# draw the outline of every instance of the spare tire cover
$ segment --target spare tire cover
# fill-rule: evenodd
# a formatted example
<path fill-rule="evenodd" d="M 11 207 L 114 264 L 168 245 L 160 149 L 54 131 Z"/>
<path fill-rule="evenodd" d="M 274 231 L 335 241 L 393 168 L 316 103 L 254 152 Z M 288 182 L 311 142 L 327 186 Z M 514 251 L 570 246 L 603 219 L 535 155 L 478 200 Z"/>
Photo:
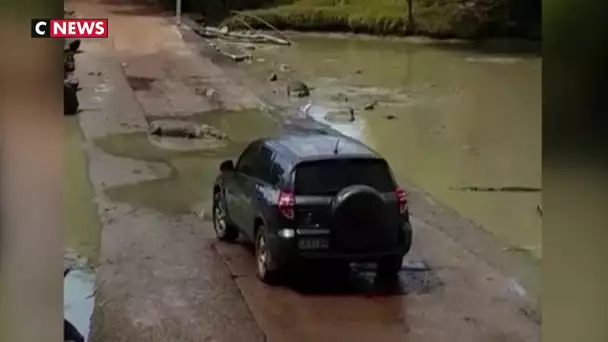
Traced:
<path fill-rule="evenodd" d="M 332 222 L 332 246 L 347 252 L 373 252 L 380 251 L 394 245 L 397 238 L 396 233 L 387 226 L 386 205 L 380 193 L 373 188 L 363 185 L 355 185 L 346 188 L 339 192 L 332 202 L 331 214 Z"/>

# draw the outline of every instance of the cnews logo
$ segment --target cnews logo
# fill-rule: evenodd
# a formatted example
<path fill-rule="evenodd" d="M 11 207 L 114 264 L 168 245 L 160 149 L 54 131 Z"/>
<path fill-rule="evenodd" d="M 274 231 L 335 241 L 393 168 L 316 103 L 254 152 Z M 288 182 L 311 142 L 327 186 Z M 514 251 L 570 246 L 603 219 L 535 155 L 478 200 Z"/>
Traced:
<path fill-rule="evenodd" d="M 108 19 L 67 19 L 63 20 L 45 19 L 31 19 L 31 38 L 108 38 Z"/>

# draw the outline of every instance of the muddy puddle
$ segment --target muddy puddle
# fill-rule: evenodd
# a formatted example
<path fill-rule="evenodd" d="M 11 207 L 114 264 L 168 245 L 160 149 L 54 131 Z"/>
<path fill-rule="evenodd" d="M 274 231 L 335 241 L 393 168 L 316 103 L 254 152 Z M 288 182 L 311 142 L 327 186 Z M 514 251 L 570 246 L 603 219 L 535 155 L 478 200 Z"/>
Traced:
<path fill-rule="evenodd" d="M 388 159 L 398 178 L 410 181 L 506 242 L 529 252 L 537 257 L 541 256 L 541 218 L 537 209 L 541 201 L 541 191 L 459 191 L 458 188 L 541 188 L 541 58 L 536 53 L 510 53 L 508 45 L 499 51 L 484 51 L 467 47 L 445 46 L 376 39 L 324 39 L 304 35 L 292 37 L 296 44 L 293 48 L 279 47 L 252 51 L 252 62 L 241 64 L 252 76 L 270 83 L 278 97 L 289 80 L 297 79 L 306 82 L 313 90 L 309 98 L 288 101 L 295 107 L 313 103 L 312 117 L 367 143 Z M 351 121 L 339 116 L 335 119 L 326 115 L 328 111 L 343 111 L 350 108 L 354 111 L 355 120 Z M 268 81 L 273 72 L 278 76 L 274 82 Z M 373 108 L 365 108 L 373 102 Z M 513 46 L 513 51 L 522 51 Z"/>
<path fill-rule="evenodd" d="M 64 194 L 65 210 L 64 216 L 66 221 L 65 244 L 87 258 L 91 264 L 95 264 L 99 252 L 100 236 L 100 223 L 96 206 L 93 201 L 94 197 L 93 189 L 88 177 L 87 164 L 84 148 L 84 140 L 77 117 L 65 117 L 64 138 L 65 172 Z"/>
<path fill-rule="evenodd" d="M 169 214 L 183 214 L 192 212 L 201 203 L 207 203 L 211 196 L 211 185 L 217 176 L 219 165 L 223 160 L 236 158 L 250 141 L 263 136 L 272 136 L 278 132 L 278 124 L 274 114 L 255 110 L 230 112 L 224 111 L 207 112 L 188 116 L 185 120 L 214 127 L 226 135 L 226 140 L 211 142 L 199 141 L 192 139 L 169 137 L 154 137 L 144 133 L 116 134 L 98 140 L 94 143 L 107 153 L 115 156 L 166 164 L 171 170 L 169 177 L 145 181 L 126 185 L 111 187 L 106 190 L 107 195 L 114 201 L 154 209 Z M 150 120 L 167 119 L 150 117 Z"/>
<path fill-rule="evenodd" d="M 424 262 L 406 262 L 395 279 L 380 279 L 376 277 L 376 266 L 372 264 L 351 264 L 349 274 L 342 274 L 338 272 L 325 271 L 320 268 L 306 270 L 305 274 L 291 278 L 286 285 L 290 288 L 303 295 L 314 295 L 318 296 L 331 295 L 396 296 L 410 294 L 426 294 L 444 285 L 442 280 L 435 271 L 427 267 Z"/>

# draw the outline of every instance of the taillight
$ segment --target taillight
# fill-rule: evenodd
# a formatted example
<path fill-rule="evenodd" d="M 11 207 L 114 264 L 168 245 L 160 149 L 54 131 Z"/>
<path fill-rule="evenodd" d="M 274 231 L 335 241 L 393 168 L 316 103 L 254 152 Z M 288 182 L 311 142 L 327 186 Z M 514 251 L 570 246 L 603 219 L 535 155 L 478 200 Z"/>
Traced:
<path fill-rule="evenodd" d="M 399 208 L 400 213 L 402 214 L 406 212 L 407 210 L 407 203 L 406 194 L 404 190 L 400 187 L 396 187 L 398 188 L 394 191 L 397 197 Z"/>
<path fill-rule="evenodd" d="M 294 219 L 294 214 L 295 198 L 293 193 L 289 192 L 281 191 L 279 194 L 277 206 L 282 215 L 283 215 L 288 219 Z"/>

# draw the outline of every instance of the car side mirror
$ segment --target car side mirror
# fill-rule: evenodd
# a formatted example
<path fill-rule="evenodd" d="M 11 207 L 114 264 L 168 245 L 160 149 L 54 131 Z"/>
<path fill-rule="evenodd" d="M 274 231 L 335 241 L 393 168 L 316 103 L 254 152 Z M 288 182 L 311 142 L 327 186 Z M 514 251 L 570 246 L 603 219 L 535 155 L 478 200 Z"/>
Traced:
<path fill-rule="evenodd" d="M 226 160 L 220 164 L 220 171 L 223 173 L 228 172 L 232 172 L 236 169 L 232 160 Z"/>

